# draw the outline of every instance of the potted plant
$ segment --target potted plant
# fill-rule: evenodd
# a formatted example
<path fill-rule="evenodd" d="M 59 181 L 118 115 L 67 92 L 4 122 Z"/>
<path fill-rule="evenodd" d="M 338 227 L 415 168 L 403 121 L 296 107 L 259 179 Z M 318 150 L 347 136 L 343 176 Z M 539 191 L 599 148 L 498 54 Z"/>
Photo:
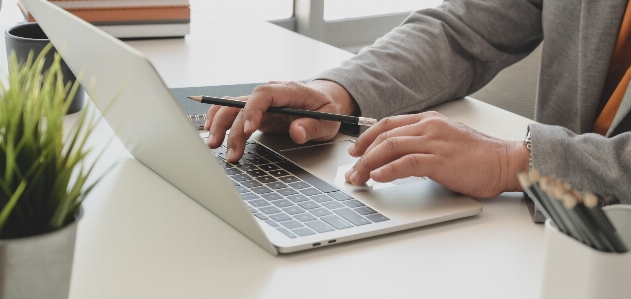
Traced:
<path fill-rule="evenodd" d="M 68 298 L 77 225 L 82 213 L 81 203 L 98 181 L 90 177 L 95 162 L 87 162 L 91 150 L 86 148 L 85 143 L 96 123 L 83 108 L 72 128 L 64 136 L 63 121 L 72 98 L 79 87 L 78 83 L 64 85 L 60 67 L 61 57 L 57 54 L 49 70 L 43 70 L 45 53 L 53 47 L 50 45 L 35 58 L 30 54 L 26 62 L 19 64 L 13 52 L 9 58 L 9 77 L 6 83 L 0 83 L 0 298 Z"/>

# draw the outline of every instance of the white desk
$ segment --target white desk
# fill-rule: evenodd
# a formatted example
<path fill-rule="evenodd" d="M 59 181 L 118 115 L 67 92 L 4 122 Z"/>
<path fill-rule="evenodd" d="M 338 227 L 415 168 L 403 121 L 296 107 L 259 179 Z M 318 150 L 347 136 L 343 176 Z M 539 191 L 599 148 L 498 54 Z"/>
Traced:
<path fill-rule="evenodd" d="M 115 141 L 97 169 L 102 170 L 116 160 L 120 163 L 102 182 L 84 204 L 86 213 L 79 226 L 72 284 L 71 298 L 179 298 L 503 298 L 538 298 L 541 285 L 543 253 L 543 227 L 532 223 L 520 194 L 510 193 L 482 201 L 485 210 L 478 216 L 350 243 L 276 257 L 271 256 L 134 159 Z M 225 27 L 211 22 L 198 13 L 193 3 L 192 34 L 184 39 L 129 42 L 147 55 L 170 87 L 213 85 L 306 79 L 349 58 L 351 54 L 266 23 L 232 23 Z M 463 100 L 440 106 L 437 110 L 482 131 L 501 138 L 521 140 L 528 120 L 474 100 Z M 4 29 L 18 11 L 6 0 L 0 17 Z M 106 125 L 96 129 L 99 137 L 92 140 L 92 145 L 98 147 L 113 133 Z"/>

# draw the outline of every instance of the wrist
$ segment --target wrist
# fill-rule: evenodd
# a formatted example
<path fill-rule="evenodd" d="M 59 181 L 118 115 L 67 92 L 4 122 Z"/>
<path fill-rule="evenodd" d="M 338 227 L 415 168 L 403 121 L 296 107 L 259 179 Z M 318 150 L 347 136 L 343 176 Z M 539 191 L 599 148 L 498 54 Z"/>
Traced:
<path fill-rule="evenodd" d="M 324 80 L 314 80 L 307 83 L 306 85 L 310 86 L 323 92 L 331 98 L 335 104 L 339 114 L 348 115 L 359 115 L 360 111 L 359 107 L 355 101 L 345 88 L 337 83 L 332 81 Z"/>
<path fill-rule="evenodd" d="M 523 189 L 520 184 L 517 178 L 517 173 L 524 171 L 528 171 L 529 165 L 530 155 L 530 151 L 526 145 L 523 141 L 511 141 L 509 147 L 508 164 L 509 162 L 508 171 L 508 183 L 505 190 L 510 192 L 515 191 L 523 192 Z"/>

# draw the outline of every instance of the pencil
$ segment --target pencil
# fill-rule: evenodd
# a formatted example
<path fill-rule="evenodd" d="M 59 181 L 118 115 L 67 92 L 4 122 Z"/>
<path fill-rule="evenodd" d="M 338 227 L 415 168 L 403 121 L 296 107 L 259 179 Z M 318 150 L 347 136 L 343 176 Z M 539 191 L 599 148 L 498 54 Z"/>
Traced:
<path fill-rule="evenodd" d="M 622 253 L 627 252 L 627 248 L 618 235 L 614 227 L 598 205 L 598 198 L 592 193 L 585 193 L 583 196 L 583 201 L 586 208 L 589 214 L 600 229 L 602 233 L 607 240 L 612 246 L 615 252 Z"/>
<path fill-rule="evenodd" d="M 376 119 L 361 117 L 350 116 L 338 114 L 329 113 L 314 111 L 285 107 L 269 107 L 266 112 L 289 115 L 301 117 L 306 117 L 315 119 L 333 121 L 364 126 L 371 126 L 377 123 Z M 190 96 L 187 98 L 201 103 L 218 105 L 223 106 L 239 108 L 244 108 L 246 103 L 247 102 L 228 99 L 224 99 L 206 96 Z"/>
<path fill-rule="evenodd" d="M 546 206 L 546 203 L 541 200 L 541 196 L 535 185 L 536 182 L 531 180 L 528 174 L 524 172 L 520 172 L 518 175 L 518 179 L 522 187 L 531 199 L 546 218 L 554 220 L 548 212 L 550 208 Z M 532 171 L 537 171 L 533 169 Z"/>
<path fill-rule="evenodd" d="M 592 247 L 601 251 L 608 251 L 608 247 L 599 235 L 596 229 L 593 224 L 581 208 L 582 204 L 579 203 L 577 198 L 575 198 L 572 194 L 568 193 L 564 193 L 562 197 L 564 205 L 568 212 L 568 214 L 572 220 L 577 226 L 584 234 L 587 238 Z"/>

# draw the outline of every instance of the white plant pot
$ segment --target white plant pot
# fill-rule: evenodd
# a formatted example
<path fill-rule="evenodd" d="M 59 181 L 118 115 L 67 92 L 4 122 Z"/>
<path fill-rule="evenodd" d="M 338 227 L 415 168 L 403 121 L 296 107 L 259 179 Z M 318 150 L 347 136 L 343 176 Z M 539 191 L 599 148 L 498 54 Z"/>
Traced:
<path fill-rule="evenodd" d="M 0 240 L 0 299 L 31 299 L 35 298 L 68 299 L 71 276 L 77 227 L 82 214 L 82 208 L 75 221 L 58 230 L 44 234 L 22 238 Z"/>

